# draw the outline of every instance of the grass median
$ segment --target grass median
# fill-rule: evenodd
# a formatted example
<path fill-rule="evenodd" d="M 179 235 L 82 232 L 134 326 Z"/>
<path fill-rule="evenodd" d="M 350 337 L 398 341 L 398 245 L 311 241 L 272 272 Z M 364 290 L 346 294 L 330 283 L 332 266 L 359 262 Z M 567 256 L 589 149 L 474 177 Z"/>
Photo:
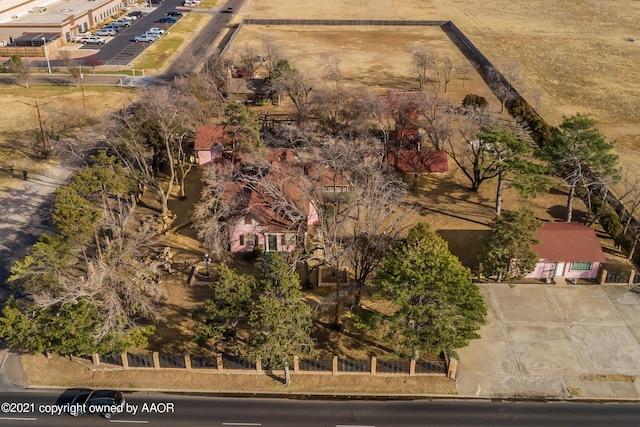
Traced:
<path fill-rule="evenodd" d="M 163 68 L 169 59 L 207 23 L 211 16 L 202 14 L 187 14 L 170 28 L 167 34 L 153 43 L 132 63 L 131 67 L 137 69 L 143 69 L 147 72 L 155 72 Z"/>

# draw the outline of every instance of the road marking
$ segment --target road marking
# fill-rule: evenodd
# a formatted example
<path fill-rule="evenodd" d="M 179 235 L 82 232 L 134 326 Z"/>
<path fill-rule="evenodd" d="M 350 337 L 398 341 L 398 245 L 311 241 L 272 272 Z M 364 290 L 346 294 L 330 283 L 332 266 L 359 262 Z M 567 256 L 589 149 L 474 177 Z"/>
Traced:
<path fill-rule="evenodd" d="M 0 417 L 0 420 L 4 420 L 19 421 L 37 421 L 37 418 L 27 418 L 9 417 Z"/>
<path fill-rule="evenodd" d="M 110 420 L 111 423 L 133 423 L 144 424 L 148 424 L 149 422 L 150 421 L 145 421 L 127 420 Z"/>
<path fill-rule="evenodd" d="M 223 422 L 222 425 L 235 426 L 260 426 L 263 424 L 259 423 L 241 423 L 227 422 Z"/>

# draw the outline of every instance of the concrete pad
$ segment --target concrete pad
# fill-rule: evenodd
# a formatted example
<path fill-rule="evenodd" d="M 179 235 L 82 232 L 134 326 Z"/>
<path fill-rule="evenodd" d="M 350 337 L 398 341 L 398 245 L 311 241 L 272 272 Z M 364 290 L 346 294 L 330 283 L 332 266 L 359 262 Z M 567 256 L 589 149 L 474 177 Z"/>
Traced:
<path fill-rule="evenodd" d="M 624 327 L 599 326 L 595 325 L 575 325 L 569 327 L 569 332 L 573 341 L 578 349 L 586 369 L 593 374 L 621 374 L 634 375 L 638 373 L 640 364 L 640 345 L 628 328 Z"/>
<path fill-rule="evenodd" d="M 548 291 L 555 304 L 563 322 L 574 324 L 597 324 L 602 325 L 606 324 L 623 326 L 624 322 L 613 304 L 603 289 L 598 286 L 568 286 L 563 288 L 557 287 L 549 287 Z"/>
<path fill-rule="evenodd" d="M 497 322 L 499 320 L 496 308 L 491 302 L 491 298 L 490 289 L 488 285 L 484 284 L 478 284 L 478 288 L 483 295 L 487 306 L 487 322 L 491 324 Z"/>
<path fill-rule="evenodd" d="M 631 327 L 635 326 L 640 327 L 640 294 L 629 291 L 628 286 L 603 286 L 602 288 L 605 293 L 610 299 L 612 303 L 625 323 Z"/>
<path fill-rule="evenodd" d="M 630 327 L 629 329 L 632 334 L 640 344 L 640 327 Z"/>
<path fill-rule="evenodd" d="M 581 397 L 613 398 L 637 399 L 640 398 L 640 393 L 634 382 L 592 382 L 584 381 L 581 388 L 582 392 Z"/>
<path fill-rule="evenodd" d="M 466 372 L 471 372 L 483 374 L 506 374 L 513 375 L 519 373 L 518 367 L 501 325 L 497 323 L 492 323 L 482 327 L 480 333 L 481 339 L 472 341 L 469 346 L 459 350 L 459 366 L 461 371 Z"/>
<path fill-rule="evenodd" d="M 491 284 L 491 293 L 500 317 L 503 322 L 508 323 L 539 323 L 557 323 L 561 321 L 559 314 L 548 292 L 546 285 L 528 285 L 520 284 L 512 287 L 506 284 Z"/>
<path fill-rule="evenodd" d="M 506 325 L 507 336 L 521 373 L 536 375 L 579 375 L 588 372 L 582 362 L 578 351 L 564 325 L 523 325 Z"/>

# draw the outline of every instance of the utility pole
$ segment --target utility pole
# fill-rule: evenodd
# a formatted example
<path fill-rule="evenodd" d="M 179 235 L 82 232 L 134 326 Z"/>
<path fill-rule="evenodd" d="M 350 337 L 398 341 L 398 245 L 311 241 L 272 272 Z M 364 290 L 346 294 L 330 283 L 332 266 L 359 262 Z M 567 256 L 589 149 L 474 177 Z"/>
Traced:
<path fill-rule="evenodd" d="M 42 140 L 43 148 L 43 156 L 46 160 L 47 158 L 47 147 L 45 134 L 40 111 L 38 100 L 38 98 L 34 98 L 34 101 L 36 106 L 38 119 L 40 130 Z"/>
<path fill-rule="evenodd" d="M 82 71 L 82 65 L 80 65 L 79 68 L 79 73 L 81 84 L 82 99 L 83 103 L 84 112 L 85 116 L 87 114 L 87 110 L 86 105 L 84 88 L 83 83 L 83 79 L 84 75 Z"/>

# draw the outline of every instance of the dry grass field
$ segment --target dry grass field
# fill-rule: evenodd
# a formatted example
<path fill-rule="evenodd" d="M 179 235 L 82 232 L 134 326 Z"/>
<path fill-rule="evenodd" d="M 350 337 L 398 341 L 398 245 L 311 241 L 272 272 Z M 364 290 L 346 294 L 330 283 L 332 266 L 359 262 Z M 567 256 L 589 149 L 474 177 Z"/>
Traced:
<path fill-rule="evenodd" d="M 557 125 L 563 116 L 581 112 L 589 115 L 598 121 L 599 127 L 608 138 L 617 140 L 622 165 L 635 169 L 640 166 L 640 67 L 640 41 L 630 42 L 626 38 L 640 38 L 640 2 L 625 0 L 580 0 L 576 1 L 528 0 L 509 2 L 494 0 L 326 0 L 322 2 L 311 0 L 253 0 L 248 2 L 242 15 L 253 18 L 357 19 L 423 19 L 452 20 L 499 70 L 511 70 L 519 77 L 514 85 L 541 113 L 550 124 Z M 359 39 L 353 37 L 357 30 L 345 27 L 327 29 L 309 27 L 299 30 L 292 29 L 286 47 L 286 54 L 304 59 L 310 42 L 314 53 L 323 52 L 347 56 L 341 64 L 353 67 L 355 73 L 376 70 L 398 70 L 397 54 L 406 55 L 407 46 L 413 41 L 426 41 L 422 29 L 409 34 L 407 38 L 397 39 L 403 31 L 368 28 Z M 391 80 L 399 83 L 410 73 L 405 69 Z M 441 43 L 434 43 L 434 50 L 440 50 Z M 286 31 L 270 27 L 268 32 Z M 364 83 L 372 78 L 363 74 Z M 411 60 L 407 55 L 404 65 Z M 363 59 L 367 65 L 357 63 Z"/>

